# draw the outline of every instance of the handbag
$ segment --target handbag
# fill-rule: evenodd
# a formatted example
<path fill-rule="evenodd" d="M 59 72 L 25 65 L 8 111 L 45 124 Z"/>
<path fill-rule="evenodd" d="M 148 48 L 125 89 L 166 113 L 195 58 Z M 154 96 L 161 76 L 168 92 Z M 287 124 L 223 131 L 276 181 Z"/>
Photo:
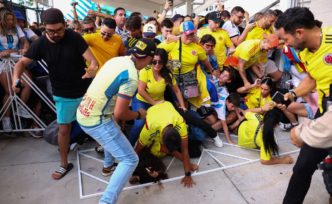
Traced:
<path fill-rule="evenodd" d="M 182 58 L 182 42 L 180 37 L 179 56 L 180 67 L 179 65 L 178 67 L 178 72 L 179 86 L 182 93 L 185 99 L 188 99 L 197 97 L 200 95 L 198 86 L 198 82 L 197 78 L 196 73 L 197 66 L 195 66 L 195 69 L 191 72 L 184 74 L 180 74 L 181 72 L 182 64 L 181 66 Z"/>

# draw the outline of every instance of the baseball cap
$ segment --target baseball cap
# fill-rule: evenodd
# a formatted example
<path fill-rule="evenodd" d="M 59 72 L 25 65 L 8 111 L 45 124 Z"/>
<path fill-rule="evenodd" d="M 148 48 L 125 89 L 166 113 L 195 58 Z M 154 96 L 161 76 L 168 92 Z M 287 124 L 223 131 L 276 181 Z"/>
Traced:
<path fill-rule="evenodd" d="M 179 19 L 182 18 L 183 18 L 185 17 L 180 14 L 176 14 L 171 18 L 173 19 L 171 19 L 173 23 Z"/>
<path fill-rule="evenodd" d="M 155 25 L 151 23 L 148 23 L 144 25 L 143 29 L 143 33 L 145 37 L 155 37 L 157 32 L 156 26 Z"/>
<path fill-rule="evenodd" d="M 185 35 L 189 35 L 189 34 L 197 32 L 196 31 L 196 29 L 193 23 L 194 22 L 188 21 L 184 21 L 186 22 L 181 23 L 180 28 L 180 32 L 184 33 Z"/>
<path fill-rule="evenodd" d="M 270 45 L 272 47 L 278 47 L 279 45 L 279 39 L 277 35 L 275 34 L 272 34 L 268 35 L 264 37 Z"/>
<path fill-rule="evenodd" d="M 16 10 L 13 11 L 13 12 L 17 20 L 21 20 L 25 21 L 26 19 L 25 18 L 20 11 Z"/>
<path fill-rule="evenodd" d="M 140 58 L 144 58 L 148 56 L 154 56 L 155 50 L 156 50 L 156 46 L 154 42 L 153 41 L 149 39 L 144 38 L 137 41 L 134 47 L 132 47 L 129 51 L 129 53 L 135 55 L 135 57 Z"/>
<path fill-rule="evenodd" d="M 211 20 L 215 22 L 216 23 L 220 23 L 222 21 L 221 17 L 221 13 L 217 11 L 213 11 L 215 12 L 211 12 L 208 16 L 208 20 Z"/>

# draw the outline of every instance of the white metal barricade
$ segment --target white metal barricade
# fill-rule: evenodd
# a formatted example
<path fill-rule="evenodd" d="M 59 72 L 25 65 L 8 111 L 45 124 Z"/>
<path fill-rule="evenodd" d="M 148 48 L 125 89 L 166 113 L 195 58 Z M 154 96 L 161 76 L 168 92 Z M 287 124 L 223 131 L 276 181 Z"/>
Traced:
<path fill-rule="evenodd" d="M 12 129 L 10 132 L 23 132 L 32 131 L 30 132 L 39 131 L 43 131 L 47 126 L 20 98 L 12 89 L 12 82 L 13 68 L 15 64 L 18 60 L 20 56 L 16 55 L 11 55 L 11 57 L 9 58 L 2 59 L 2 61 L 4 68 L 3 72 L 6 76 L 9 89 L 9 95 L 8 99 L 4 102 L 2 107 L 0 110 L 0 122 L 5 116 L 5 114 L 9 109 L 11 112 Z M 29 86 L 48 107 L 55 113 L 55 105 L 37 86 L 24 72 L 20 79 L 25 82 L 25 84 Z M 36 124 L 38 126 L 35 128 L 29 128 L 23 127 L 22 120 L 16 113 L 18 109 L 23 109 Z M 38 62 L 47 73 L 49 73 L 43 63 Z M 9 132 L 0 128 L 0 132 Z"/>

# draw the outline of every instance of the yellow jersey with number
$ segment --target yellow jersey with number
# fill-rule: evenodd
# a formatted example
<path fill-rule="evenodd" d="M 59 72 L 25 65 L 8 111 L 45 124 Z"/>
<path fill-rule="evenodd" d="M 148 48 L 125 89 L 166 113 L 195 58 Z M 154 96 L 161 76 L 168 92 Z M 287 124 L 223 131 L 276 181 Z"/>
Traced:
<path fill-rule="evenodd" d="M 208 34 L 212 35 L 215 39 L 216 40 L 216 44 L 214 50 L 214 55 L 216 56 L 219 67 L 220 68 L 222 68 L 224 63 L 226 59 L 226 54 L 227 48 L 229 48 L 233 46 L 233 44 L 231 40 L 227 31 L 222 29 L 219 29 L 214 32 L 208 27 L 204 27 L 200 29 L 199 29 L 197 34 L 199 38 L 201 38 L 205 35 Z"/>
<path fill-rule="evenodd" d="M 318 103 L 321 113 L 322 111 L 322 99 L 324 95 L 329 96 L 329 88 L 332 83 L 332 26 L 322 28 L 322 42 L 318 50 L 314 52 L 311 52 L 307 49 L 305 49 L 299 53 L 300 58 L 303 63 L 307 69 L 307 71 L 310 75 L 316 82 L 316 87 L 318 94 Z"/>

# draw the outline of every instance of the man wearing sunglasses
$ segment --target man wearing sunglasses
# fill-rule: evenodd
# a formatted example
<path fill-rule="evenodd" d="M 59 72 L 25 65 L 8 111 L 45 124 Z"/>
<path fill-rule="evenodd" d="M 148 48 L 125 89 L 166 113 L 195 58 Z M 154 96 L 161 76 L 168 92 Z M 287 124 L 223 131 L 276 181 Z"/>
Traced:
<path fill-rule="evenodd" d="M 87 34 L 83 36 L 84 40 L 86 41 L 95 57 L 97 60 L 100 67 L 102 67 L 103 66 L 105 62 L 114 57 L 121 56 L 125 55 L 125 48 L 120 36 L 116 34 L 115 33 L 116 24 L 115 20 L 109 18 L 105 18 L 102 24 L 99 32 L 91 34 Z"/>
<path fill-rule="evenodd" d="M 32 43 L 26 54 L 16 63 L 13 75 L 13 90 L 17 92 L 21 91 L 16 86 L 16 81 L 19 80 L 26 67 L 34 61 L 43 60 L 47 63 L 53 94 L 53 98 L 55 102 L 57 121 L 59 125 L 58 137 L 58 141 L 61 161 L 60 166 L 52 175 L 53 179 L 57 180 L 62 178 L 73 168 L 73 164 L 68 163 L 68 151 L 70 139 L 71 125 L 72 121 L 76 120 L 76 110 L 86 90 L 91 82 L 90 78 L 94 77 L 99 65 L 81 35 L 71 30 L 65 30 L 65 24 L 64 17 L 62 13 L 59 9 L 51 8 L 43 12 L 42 16 L 42 20 L 45 25 L 45 30 L 46 34 Z M 90 65 L 86 69 L 86 61 Z"/>
<path fill-rule="evenodd" d="M 253 28 L 254 24 L 247 24 L 247 25 L 241 34 L 238 26 L 242 23 L 245 18 L 245 11 L 242 7 L 238 6 L 235 6 L 231 11 L 231 16 L 229 20 L 225 22 L 222 28 L 227 31 L 234 45 L 237 46 L 242 42 L 244 41 L 247 36 L 248 32 Z M 246 19 L 246 21 L 247 23 L 249 19 Z"/>
<path fill-rule="evenodd" d="M 96 32 L 96 28 L 94 20 L 91 17 L 87 16 L 86 16 L 83 21 L 82 23 L 83 27 L 83 32 L 84 34 L 88 34 L 95 33 Z"/>

